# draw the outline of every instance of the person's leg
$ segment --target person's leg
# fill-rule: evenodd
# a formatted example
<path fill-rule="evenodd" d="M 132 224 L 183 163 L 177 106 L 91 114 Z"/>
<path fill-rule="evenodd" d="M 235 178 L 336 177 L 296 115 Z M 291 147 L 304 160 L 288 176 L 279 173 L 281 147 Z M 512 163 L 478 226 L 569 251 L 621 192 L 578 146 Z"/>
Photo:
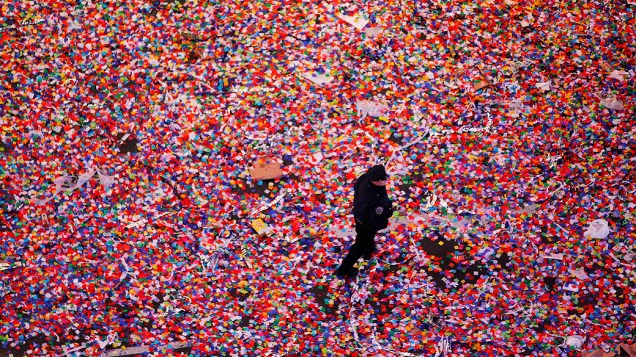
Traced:
<path fill-rule="evenodd" d="M 356 242 L 354 243 L 336 271 L 337 274 L 342 275 L 349 275 L 353 270 L 354 265 L 357 261 L 363 254 L 363 250 L 360 244 Z"/>
<path fill-rule="evenodd" d="M 377 232 L 375 231 L 371 231 L 367 229 L 361 225 L 357 225 L 356 230 L 358 234 L 357 236 L 361 244 L 363 256 L 365 260 L 369 260 L 374 252 L 376 251 L 376 246 L 374 238 Z"/>
<path fill-rule="evenodd" d="M 369 244 L 365 245 L 365 250 L 363 254 L 363 259 L 367 260 L 371 259 L 372 255 L 377 251 L 376 245 L 374 240 L 375 234 L 375 232 L 372 232 L 369 238 Z"/>
<path fill-rule="evenodd" d="M 356 241 L 351 247 L 348 253 L 344 258 L 342 262 L 336 272 L 341 275 L 345 275 L 350 273 L 354 265 L 362 255 L 370 249 L 369 246 L 373 247 L 372 246 L 373 242 L 373 233 L 366 230 L 364 226 L 360 224 L 356 220 Z"/>

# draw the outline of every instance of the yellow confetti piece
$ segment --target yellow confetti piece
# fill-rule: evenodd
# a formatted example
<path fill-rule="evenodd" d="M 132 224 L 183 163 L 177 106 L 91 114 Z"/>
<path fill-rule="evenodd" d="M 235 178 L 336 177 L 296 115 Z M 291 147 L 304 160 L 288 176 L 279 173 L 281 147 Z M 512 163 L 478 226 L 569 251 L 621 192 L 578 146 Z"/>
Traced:
<path fill-rule="evenodd" d="M 252 221 L 252 227 L 256 232 L 257 234 L 261 235 L 266 233 L 269 231 L 269 227 L 263 220 L 259 218 Z"/>

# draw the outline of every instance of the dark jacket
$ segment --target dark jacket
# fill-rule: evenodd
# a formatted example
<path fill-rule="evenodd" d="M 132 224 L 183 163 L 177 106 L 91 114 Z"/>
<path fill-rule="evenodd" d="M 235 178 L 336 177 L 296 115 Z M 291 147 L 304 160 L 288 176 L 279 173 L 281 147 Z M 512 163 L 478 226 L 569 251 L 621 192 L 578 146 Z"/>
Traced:
<path fill-rule="evenodd" d="M 356 220 L 370 230 L 377 231 L 387 227 L 389 218 L 393 214 L 392 202 L 389 198 L 385 186 L 377 186 L 371 183 L 367 172 L 358 178 L 354 187 L 354 207 L 353 212 Z"/>

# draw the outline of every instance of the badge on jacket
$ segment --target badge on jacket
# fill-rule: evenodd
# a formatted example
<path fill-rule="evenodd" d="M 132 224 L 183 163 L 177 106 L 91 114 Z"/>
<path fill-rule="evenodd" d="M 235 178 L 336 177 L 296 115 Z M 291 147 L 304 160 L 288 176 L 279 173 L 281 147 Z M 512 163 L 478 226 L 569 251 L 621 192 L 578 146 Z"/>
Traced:
<path fill-rule="evenodd" d="M 384 208 L 380 206 L 381 207 L 377 207 L 375 208 L 375 212 L 377 215 L 381 215 L 383 213 L 384 209 Z"/>

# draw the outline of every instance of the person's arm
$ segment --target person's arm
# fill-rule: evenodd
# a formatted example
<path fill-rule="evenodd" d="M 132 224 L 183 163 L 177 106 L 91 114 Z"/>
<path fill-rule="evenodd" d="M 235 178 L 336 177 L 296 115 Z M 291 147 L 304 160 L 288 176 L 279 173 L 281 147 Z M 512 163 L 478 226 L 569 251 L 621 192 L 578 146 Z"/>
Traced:
<path fill-rule="evenodd" d="M 369 199 L 367 191 L 364 186 L 364 176 L 360 176 L 354 185 L 354 197 L 353 210 L 355 219 L 360 223 L 366 225 L 368 224 L 368 217 L 369 219 L 368 211 Z"/>
<path fill-rule="evenodd" d="M 356 219 L 357 220 L 362 224 L 366 226 L 369 225 L 370 215 L 370 202 L 368 201 L 363 201 L 358 203 L 358 207 L 355 208 L 355 213 L 354 215 Z"/>

